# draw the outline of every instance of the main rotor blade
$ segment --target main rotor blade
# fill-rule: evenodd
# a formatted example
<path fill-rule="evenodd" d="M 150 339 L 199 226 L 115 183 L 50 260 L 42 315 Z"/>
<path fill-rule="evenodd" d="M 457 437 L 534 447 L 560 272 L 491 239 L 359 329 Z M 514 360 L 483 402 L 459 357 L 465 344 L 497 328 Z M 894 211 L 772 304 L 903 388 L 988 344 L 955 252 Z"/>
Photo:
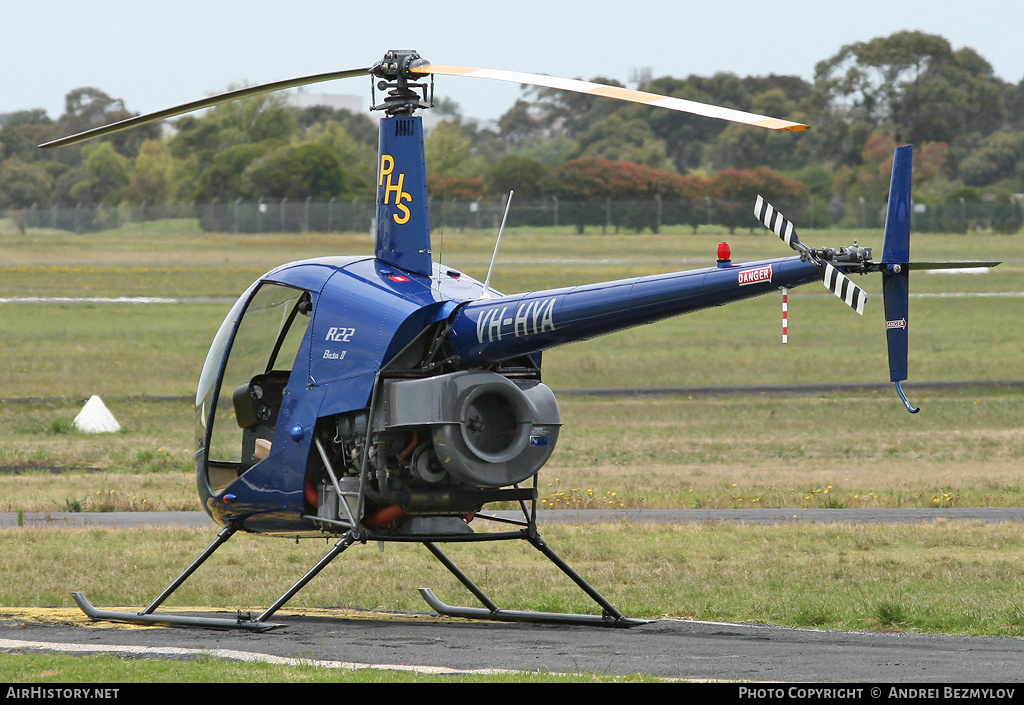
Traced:
<path fill-rule="evenodd" d="M 552 88 L 567 91 L 612 98 L 655 106 L 688 113 L 771 129 L 801 131 L 809 129 L 808 125 L 727 108 L 625 88 L 572 79 L 566 79 L 544 75 L 501 70 L 430 64 L 411 68 L 411 73 L 476 77 Z"/>
<path fill-rule="evenodd" d="M 325 73 L 284 80 L 236 90 L 144 115 L 134 117 L 41 144 L 40 148 L 52 148 L 75 144 L 92 138 L 109 134 L 228 102 L 271 92 L 315 83 L 364 75 L 369 75 L 370 67 Z"/>

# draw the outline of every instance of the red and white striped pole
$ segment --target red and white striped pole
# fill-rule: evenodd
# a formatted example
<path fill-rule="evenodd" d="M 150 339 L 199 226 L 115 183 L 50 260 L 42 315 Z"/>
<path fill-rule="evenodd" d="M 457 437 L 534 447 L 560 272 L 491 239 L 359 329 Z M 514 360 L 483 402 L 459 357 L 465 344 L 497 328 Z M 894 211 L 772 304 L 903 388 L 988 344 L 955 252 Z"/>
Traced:
<path fill-rule="evenodd" d="M 782 286 L 782 343 L 786 344 L 788 340 L 788 289 Z"/>

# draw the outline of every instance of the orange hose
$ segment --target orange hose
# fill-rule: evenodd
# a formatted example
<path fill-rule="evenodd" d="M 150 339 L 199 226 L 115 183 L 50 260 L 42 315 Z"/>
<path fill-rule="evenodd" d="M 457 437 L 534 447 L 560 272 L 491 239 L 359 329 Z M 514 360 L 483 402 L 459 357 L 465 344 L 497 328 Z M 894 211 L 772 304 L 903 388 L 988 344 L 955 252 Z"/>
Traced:
<path fill-rule="evenodd" d="M 394 504 L 381 509 L 365 520 L 365 524 L 369 527 L 374 527 L 386 524 L 404 515 L 405 512 L 400 505 Z"/>

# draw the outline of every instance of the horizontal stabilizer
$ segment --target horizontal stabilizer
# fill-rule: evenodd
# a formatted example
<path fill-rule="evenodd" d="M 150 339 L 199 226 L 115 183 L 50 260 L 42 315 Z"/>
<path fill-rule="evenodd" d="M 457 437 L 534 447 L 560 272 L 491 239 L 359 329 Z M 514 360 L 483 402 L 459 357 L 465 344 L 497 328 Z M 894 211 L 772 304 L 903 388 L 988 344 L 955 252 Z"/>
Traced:
<path fill-rule="evenodd" d="M 984 268 L 994 267 L 1001 263 L 1000 261 L 938 261 L 934 262 L 909 262 L 902 265 L 904 269 L 931 270 L 951 269 Z"/>

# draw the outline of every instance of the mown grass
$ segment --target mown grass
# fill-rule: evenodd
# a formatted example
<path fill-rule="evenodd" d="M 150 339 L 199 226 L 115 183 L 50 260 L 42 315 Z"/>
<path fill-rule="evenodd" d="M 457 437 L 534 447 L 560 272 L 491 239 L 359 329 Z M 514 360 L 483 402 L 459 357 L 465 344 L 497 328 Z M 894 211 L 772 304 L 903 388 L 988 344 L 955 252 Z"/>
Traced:
<path fill-rule="evenodd" d="M 0 236 L 5 262 L 0 268 L 0 297 L 103 297 L 136 296 L 191 297 L 188 304 L 0 304 L 0 397 L 89 395 L 184 394 L 192 392 L 207 346 L 233 299 L 262 272 L 291 259 L 336 254 L 368 254 L 373 246 L 367 234 L 265 234 L 261 235 L 108 233 L 80 236 L 56 232 L 31 232 L 25 236 Z M 879 277 L 856 278 L 873 295 L 864 318 L 852 314 L 817 284 L 790 293 L 790 345 L 780 345 L 779 297 L 762 297 L 546 352 L 546 382 L 555 387 L 778 383 L 817 381 L 870 381 L 887 379 Z M 493 281 L 496 287 L 512 293 L 710 265 L 721 233 L 642 235 L 581 235 L 522 230 L 505 238 Z M 911 301 L 911 380 L 1021 378 L 1024 374 L 1023 297 L 993 298 L 916 298 Z M 913 293 L 1020 293 L 1024 272 L 1024 237 L 928 234 L 915 238 L 914 258 L 1007 260 L 986 274 L 913 273 Z M 443 253 L 434 247 L 447 263 L 483 279 L 495 235 L 485 232 L 445 233 Z M 729 235 L 735 262 L 790 254 L 772 234 Z M 842 244 L 856 239 L 880 248 L 879 233 L 810 230 L 803 239 L 816 244 Z"/>
<path fill-rule="evenodd" d="M 543 526 L 543 534 L 550 546 L 623 612 L 634 617 L 733 621 L 822 628 L 1024 636 L 1024 612 L 1019 599 L 1024 581 L 1018 568 L 1024 556 L 1024 540 L 1017 525 L 955 521 L 913 525 L 746 525 L 720 524 Z M 6 568 L 21 579 L 0 584 L 0 605 L 72 605 L 70 590 L 83 590 L 94 604 L 110 607 L 144 605 L 211 541 L 211 530 L 154 527 L 145 529 L 25 529 L 0 533 Z M 376 547 L 353 547 L 292 599 L 291 607 L 351 607 L 392 610 L 427 610 L 416 589 L 425 585 L 450 604 L 473 604 L 473 598 L 422 546 L 389 544 L 381 554 Z M 327 551 L 330 544 L 316 539 L 299 543 L 238 534 L 167 600 L 167 609 L 199 605 L 228 610 L 258 610 L 272 602 Z M 462 544 L 445 550 L 503 608 L 592 614 L 600 608 L 528 545 L 505 543 L 498 545 Z"/>
<path fill-rule="evenodd" d="M 914 394 L 924 411 L 908 415 L 893 393 L 868 392 L 811 396 L 689 396 L 611 398 L 563 394 L 559 401 L 564 425 L 553 457 L 540 474 L 542 508 L 844 508 L 1020 506 L 1024 484 L 1024 399 L 1018 391 L 983 388 Z M 4 442 L 0 450 L 0 511 L 68 511 L 195 510 L 191 404 L 185 401 L 161 402 L 109 399 L 107 404 L 123 426 L 120 433 L 93 435 L 77 432 L 70 425 L 82 402 L 11 403 L 0 406 Z"/>
<path fill-rule="evenodd" d="M 544 356 L 545 381 L 554 388 L 683 385 L 782 384 L 821 382 L 882 382 L 888 379 L 884 329 L 880 304 L 862 319 L 823 290 L 789 302 L 789 344 L 780 343 L 780 301 L 766 296 L 547 351 Z M 208 347 L 230 305 L 225 298 L 209 303 L 148 304 L 0 304 L 0 397 L 180 395 L 192 394 Z M 911 300 L 910 380 L 1024 379 L 1024 297 L 1010 298 L 928 298 Z"/>
<path fill-rule="evenodd" d="M 428 675 L 405 671 L 370 668 L 340 668 L 326 667 L 310 660 L 292 665 L 241 662 L 219 657 L 212 652 L 178 660 L 125 658 L 113 655 L 75 656 L 28 654 L 0 654 L 0 678 L 9 683 L 29 684 L 36 683 L 86 684 L 109 683 L 229 683 L 234 684 L 297 683 L 301 684 L 334 683 L 360 684 L 377 683 L 651 683 L 661 679 L 639 675 L 627 676 L 621 675 L 573 673 L 561 674 L 520 672 L 512 673 Z M 122 689 L 117 694 L 118 699 L 136 691 Z"/>

